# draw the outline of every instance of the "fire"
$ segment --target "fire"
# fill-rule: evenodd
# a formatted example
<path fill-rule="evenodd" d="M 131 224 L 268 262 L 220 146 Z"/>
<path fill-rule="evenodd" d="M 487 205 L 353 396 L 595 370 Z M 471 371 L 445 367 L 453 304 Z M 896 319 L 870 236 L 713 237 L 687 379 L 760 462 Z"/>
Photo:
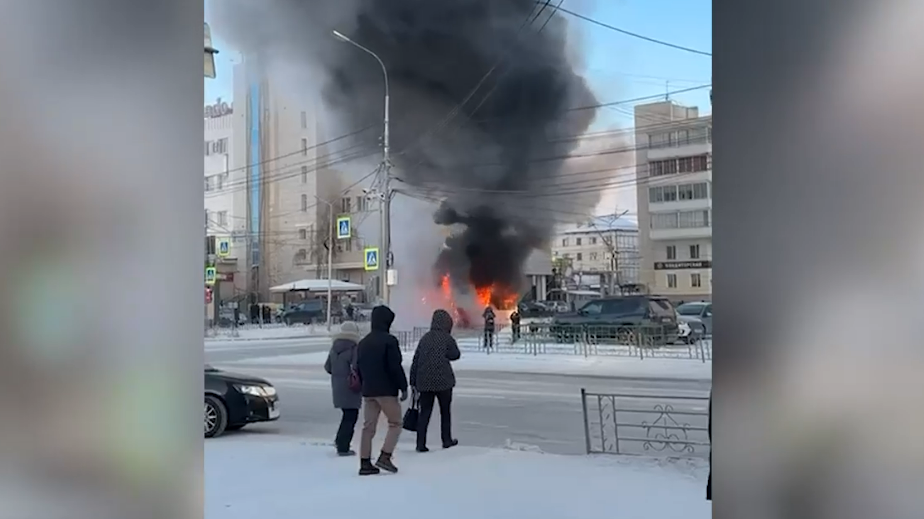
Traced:
<path fill-rule="evenodd" d="M 510 314 L 517 304 L 518 296 L 515 291 L 510 290 L 496 284 L 482 287 L 471 286 L 471 290 L 474 294 L 474 302 L 478 308 L 466 308 L 457 304 L 450 275 L 448 273 L 441 276 L 439 282 L 439 298 L 461 328 L 467 328 L 473 324 L 469 311 L 474 311 L 477 317 L 486 306 L 492 306 L 502 321 Z M 428 298 L 422 298 L 425 304 Z"/>

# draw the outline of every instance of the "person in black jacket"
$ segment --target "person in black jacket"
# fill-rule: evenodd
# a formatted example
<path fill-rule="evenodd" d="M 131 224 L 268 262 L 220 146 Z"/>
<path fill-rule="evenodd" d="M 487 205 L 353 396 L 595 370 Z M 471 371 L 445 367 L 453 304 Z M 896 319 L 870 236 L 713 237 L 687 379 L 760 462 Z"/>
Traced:
<path fill-rule="evenodd" d="M 515 308 L 511 314 L 509 319 L 511 324 L 512 340 L 513 342 L 517 342 L 520 338 L 521 330 L 520 326 L 521 322 L 521 316 L 518 308 Z"/>
<path fill-rule="evenodd" d="M 493 308 L 487 305 L 483 313 L 484 323 L 484 340 L 485 348 L 489 350 L 492 349 L 495 331 L 495 314 Z"/>
<path fill-rule="evenodd" d="M 428 452 L 426 445 L 429 421 L 431 417 L 435 399 L 439 403 L 441 423 L 441 436 L 443 448 L 449 448 L 458 444 L 458 440 L 453 438 L 451 432 L 451 408 L 452 392 L 456 381 L 450 362 L 459 359 L 461 355 L 457 344 L 451 333 L 454 322 L 447 311 L 440 309 L 433 313 L 430 330 L 423 335 L 418 344 L 410 370 L 410 385 L 418 392 L 420 406 L 417 430 L 417 442 L 416 451 L 421 452 Z"/>
<path fill-rule="evenodd" d="M 711 443 L 712 439 L 711 434 L 711 426 L 712 416 L 711 412 L 712 394 L 710 393 L 709 405 L 708 410 L 708 434 L 710 442 L 709 472 L 706 492 L 706 496 L 707 500 L 711 501 L 712 499 L 711 472 L 712 458 L 712 448 Z"/>
<path fill-rule="evenodd" d="M 371 316 L 371 331 L 358 344 L 357 372 L 361 380 L 364 412 L 364 423 L 361 437 L 360 452 L 360 475 L 378 474 L 381 469 L 394 473 L 398 470 L 391 460 L 402 429 L 402 412 L 401 403 L 407 399 L 408 383 L 402 363 L 402 356 L 397 338 L 388 332 L 395 318 L 394 312 L 386 306 L 378 306 L 373 309 Z M 380 455 L 374 466 L 371 461 L 372 443 L 380 413 L 385 415 L 388 423 L 388 430 L 382 446 Z"/>

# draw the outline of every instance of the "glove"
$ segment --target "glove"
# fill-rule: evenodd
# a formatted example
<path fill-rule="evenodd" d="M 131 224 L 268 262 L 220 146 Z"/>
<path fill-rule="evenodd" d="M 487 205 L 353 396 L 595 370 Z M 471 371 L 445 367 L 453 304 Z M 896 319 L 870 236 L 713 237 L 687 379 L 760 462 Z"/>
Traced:
<path fill-rule="evenodd" d="M 408 393 L 407 390 L 402 390 L 399 398 L 400 402 L 402 402 L 406 401 L 408 397 Z"/>

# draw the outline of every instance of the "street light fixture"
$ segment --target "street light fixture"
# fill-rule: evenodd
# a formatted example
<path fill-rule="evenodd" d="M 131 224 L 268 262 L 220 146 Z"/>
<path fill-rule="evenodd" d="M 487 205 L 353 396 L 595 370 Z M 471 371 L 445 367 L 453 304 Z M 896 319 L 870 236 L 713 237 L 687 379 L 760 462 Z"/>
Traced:
<path fill-rule="evenodd" d="M 384 79 L 384 119 L 383 142 L 383 162 L 384 176 L 381 197 L 382 203 L 381 226 L 381 253 L 386 259 L 384 268 L 380 268 L 381 291 L 383 302 L 387 305 L 389 301 L 389 292 L 387 280 L 388 269 L 390 268 L 390 259 L 392 255 L 390 251 L 390 206 L 391 202 L 390 181 L 390 127 L 389 123 L 390 105 L 390 98 L 388 72 L 384 63 L 376 53 L 354 41 L 337 30 L 332 30 L 333 36 L 344 43 L 348 43 L 370 55 L 380 64 Z"/>

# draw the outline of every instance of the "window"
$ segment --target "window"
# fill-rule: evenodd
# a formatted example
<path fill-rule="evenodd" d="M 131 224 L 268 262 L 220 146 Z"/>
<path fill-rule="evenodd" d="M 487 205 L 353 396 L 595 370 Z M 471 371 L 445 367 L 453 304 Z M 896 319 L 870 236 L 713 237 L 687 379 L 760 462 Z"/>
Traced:
<path fill-rule="evenodd" d="M 567 238 L 563 238 L 562 241 L 562 245 L 563 247 L 567 247 L 568 245 L 568 240 Z"/>
<path fill-rule="evenodd" d="M 576 260 L 578 261 L 582 261 L 583 259 L 582 255 L 583 256 L 581 252 L 577 252 L 579 253 L 576 253 Z"/>
<path fill-rule="evenodd" d="M 223 227 L 228 225 L 228 211 L 218 211 L 216 214 L 216 222 L 218 226 Z"/>
<path fill-rule="evenodd" d="M 365 202 L 365 198 L 362 196 L 357 196 L 356 199 L 356 211 L 358 212 L 362 212 L 366 211 Z"/>
<path fill-rule="evenodd" d="M 578 237 L 577 239 L 576 237 L 576 244 L 577 246 L 581 246 L 582 244 L 582 238 Z"/>
<path fill-rule="evenodd" d="M 344 213 L 351 213 L 351 206 L 352 198 L 350 197 L 345 197 L 341 198 L 341 212 Z"/>
<path fill-rule="evenodd" d="M 228 150 L 228 138 L 222 138 L 217 140 L 212 143 L 212 154 L 227 154 Z"/>
<path fill-rule="evenodd" d="M 305 249 L 299 249 L 295 256 L 296 261 L 303 262 L 307 260 L 307 250 Z"/>
<path fill-rule="evenodd" d="M 674 229 L 678 228 L 678 213 L 674 212 L 672 213 L 652 213 L 650 224 L 652 229 Z"/>
<path fill-rule="evenodd" d="M 602 302 L 595 301 L 586 304 L 580 308 L 580 313 L 588 315 L 597 315 L 601 313 L 603 306 Z"/>
<path fill-rule="evenodd" d="M 344 243 L 343 248 L 348 252 L 352 251 L 352 238 L 350 238 L 342 240 Z"/>
<path fill-rule="evenodd" d="M 700 246 L 699 244 L 695 244 L 689 246 L 690 259 L 699 259 L 700 257 Z"/>
<path fill-rule="evenodd" d="M 699 288 L 702 286 L 701 283 L 701 274 L 697 273 L 691 273 L 690 277 L 691 287 L 695 288 Z"/>
<path fill-rule="evenodd" d="M 589 255 L 591 261 L 597 261 L 599 256 L 597 252 L 590 252 Z"/>
<path fill-rule="evenodd" d="M 596 245 L 597 243 L 597 238 L 595 237 L 590 237 L 591 245 Z"/>
<path fill-rule="evenodd" d="M 204 152 L 205 156 L 209 156 L 211 153 L 210 154 L 211 148 L 211 141 L 204 141 L 205 147 Z"/>
<path fill-rule="evenodd" d="M 677 189 L 678 193 L 678 200 L 694 200 L 693 196 L 694 192 L 692 184 L 682 184 L 684 185 L 679 185 Z"/>
<path fill-rule="evenodd" d="M 705 155 L 701 155 L 693 157 L 693 167 L 692 171 L 696 172 L 705 171 L 709 170 L 711 161 L 709 155 L 703 154 Z"/>
<path fill-rule="evenodd" d="M 674 245 L 670 245 L 666 247 L 666 256 L 667 260 L 676 260 L 677 258 L 676 250 L 676 246 Z"/>
<path fill-rule="evenodd" d="M 205 210 L 205 221 L 206 227 L 211 227 L 211 219 L 210 212 L 209 210 Z"/>
<path fill-rule="evenodd" d="M 307 112 L 303 111 L 301 113 L 301 128 L 303 129 L 307 129 Z"/>
<path fill-rule="evenodd" d="M 709 195 L 708 183 L 704 182 L 700 183 L 692 184 L 693 192 L 693 198 L 691 198 L 695 200 L 708 199 Z"/>
<path fill-rule="evenodd" d="M 224 179 L 224 175 L 222 174 L 218 174 L 220 175 L 215 175 L 215 180 L 216 186 L 214 187 L 218 190 L 219 190 L 223 189 Z"/>
<path fill-rule="evenodd" d="M 308 198 L 306 194 L 302 194 L 301 197 L 301 211 L 303 212 L 307 212 L 308 208 Z"/>
<path fill-rule="evenodd" d="M 668 288 L 677 288 L 677 275 L 675 274 L 667 274 L 667 284 Z"/>
<path fill-rule="evenodd" d="M 301 180 L 302 184 L 307 184 L 308 182 L 308 167 L 303 165 L 302 167 L 301 165 Z"/>
<path fill-rule="evenodd" d="M 306 240 L 307 238 L 307 229 L 303 228 L 302 228 L 298 230 L 299 239 L 302 240 Z"/>
<path fill-rule="evenodd" d="M 709 227 L 709 210 L 698 210 L 696 211 L 685 211 L 677 213 L 678 228 L 696 228 Z"/>
<path fill-rule="evenodd" d="M 206 176 L 204 179 L 204 190 L 207 192 L 214 190 L 212 176 Z"/>
<path fill-rule="evenodd" d="M 301 138 L 301 149 L 303 157 L 308 155 L 308 146 L 307 139 L 303 138 L 302 140 Z"/>

